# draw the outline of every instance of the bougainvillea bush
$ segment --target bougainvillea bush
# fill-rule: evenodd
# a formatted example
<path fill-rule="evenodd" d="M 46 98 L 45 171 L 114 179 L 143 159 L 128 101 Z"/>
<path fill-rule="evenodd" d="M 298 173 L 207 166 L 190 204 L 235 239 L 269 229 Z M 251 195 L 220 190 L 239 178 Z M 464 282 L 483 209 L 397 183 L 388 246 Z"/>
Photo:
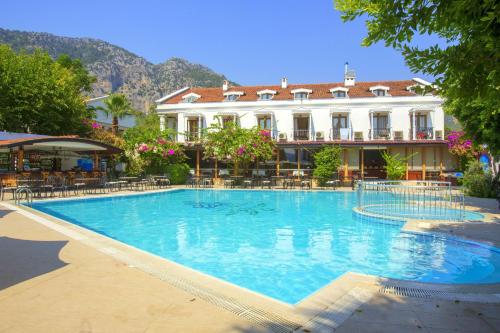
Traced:
<path fill-rule="evenodd" d="M 458 131 L 451 131 L 447 137 L 448 149 L 451 153 L 459 158 L 460 166 L 460 170 L 464 171 L 466 168 L 468 163 L 476 159 L 477 151 L 474 146 L 473 142 L 465 136 L 464 132 Z"/>
<path fill-rule="evenodd" d="M 243 128 L 232 122 L 228 122 L 223 125 L 219 124 L 214 124 L 207 128 L 203 134 L 204 154 L 204 158 L 214 159 L 225 162 L 234 166 L 236 174 L 240 166 L 245 169 L 253 162 L 264 161 L 272 159 L 275 143 L 272 138 L 269 130 L 261 130 L 255 127 L 250 129 Z"/>

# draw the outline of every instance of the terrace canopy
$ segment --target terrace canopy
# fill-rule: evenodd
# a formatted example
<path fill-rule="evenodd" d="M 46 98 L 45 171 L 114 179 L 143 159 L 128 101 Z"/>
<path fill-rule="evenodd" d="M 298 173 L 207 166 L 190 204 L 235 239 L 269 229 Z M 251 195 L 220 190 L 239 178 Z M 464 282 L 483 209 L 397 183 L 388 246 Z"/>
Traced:
<path fill-rule="evenodd" d="M 0 132 L 0 172 L 4 173 L 45 171 L 50 172 L 68 171 L 78 169 L 78 163 L 83 160 L 89 161 L 88 165 L 91 165 L 92 170 L 85 171 L 104 171 L 100 163 L 102 159 L 110 155 L 119 153 L 123 150 L 108 144 L 93 140 L 74 136 L 51 136 L 21 133 Z"/>

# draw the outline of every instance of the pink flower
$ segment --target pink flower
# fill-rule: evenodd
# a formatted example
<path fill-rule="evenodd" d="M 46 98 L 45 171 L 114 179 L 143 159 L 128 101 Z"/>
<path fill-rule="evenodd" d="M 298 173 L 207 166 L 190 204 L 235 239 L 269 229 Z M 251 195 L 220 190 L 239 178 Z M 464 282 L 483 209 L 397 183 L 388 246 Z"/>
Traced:
<path fill-rule="evenodd" d="M 162 145 L 166 144 L 166 140 L 165 140 L 162 138 L 158 138 L 157 141 L 158 144 Z"/>
<path fill-rule="evenodd" d="M 175 154 L 175 151 L 172 149 L 171 148 L 168 152 L 168 156 L 169 154 L 170 156 Z"/>
<path fill-rule="evenodd" d="M 139 149 L 137 149 L 139 153 L 146 152 L 150 149 L 149 148 L 147 144 L 143 143 L 141 143 L 138 148 Z"/>
<path fill-rule="evenodd" d="M 95 122 L 93 122 L 91 126 L 92 126 L 93 129 L 98 129 L 102 127 L 99 123 Z"/>

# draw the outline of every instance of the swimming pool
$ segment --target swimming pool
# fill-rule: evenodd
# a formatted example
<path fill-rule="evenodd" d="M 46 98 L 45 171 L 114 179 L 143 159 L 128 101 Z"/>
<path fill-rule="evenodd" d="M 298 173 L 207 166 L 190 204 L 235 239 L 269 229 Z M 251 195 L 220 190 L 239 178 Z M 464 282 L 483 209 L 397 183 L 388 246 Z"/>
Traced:
<path fill-rule="evenodd" d="M 33 208 L 76 224 L 173 261 L 240 286 L 291 304 L 298 302 L 348 271 L 408 280 L 441 283 L 500 283 L 500 251 L 473 243 L 433 236 L 401 232 L 402 222 L 361 218 L 351 212 L 357 198 L 353 192 L 252 191 L 210 190 L 175 190 L 165 192 L 100 198 L 38 202 L 33 204 Z"/>

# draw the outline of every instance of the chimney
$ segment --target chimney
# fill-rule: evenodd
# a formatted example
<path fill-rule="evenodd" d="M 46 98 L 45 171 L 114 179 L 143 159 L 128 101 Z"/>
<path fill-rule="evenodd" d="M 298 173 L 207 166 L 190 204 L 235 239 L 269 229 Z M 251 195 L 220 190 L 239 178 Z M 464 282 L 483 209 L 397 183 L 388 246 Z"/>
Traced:
<path fill-rule="evenodd" d="M 345 63 L 344 74 L 344 86 L 355 86 L 355 82 L 356 74 L 354 70 L 350 69 L 348 69 L 348 62 Z"/>
<path fill-rule="evenodd" d="M 229 84 L 227 80 L 224 80 L 223 83 L 222 89 L 223 91 L 227 91 L 229 87 Z"/>
<path fill-rule="evenodd" d="M 281 87 L 282 89 L 286 89 L 288 86 L 287 78 L 285 77 L 281 79 Z"/>

